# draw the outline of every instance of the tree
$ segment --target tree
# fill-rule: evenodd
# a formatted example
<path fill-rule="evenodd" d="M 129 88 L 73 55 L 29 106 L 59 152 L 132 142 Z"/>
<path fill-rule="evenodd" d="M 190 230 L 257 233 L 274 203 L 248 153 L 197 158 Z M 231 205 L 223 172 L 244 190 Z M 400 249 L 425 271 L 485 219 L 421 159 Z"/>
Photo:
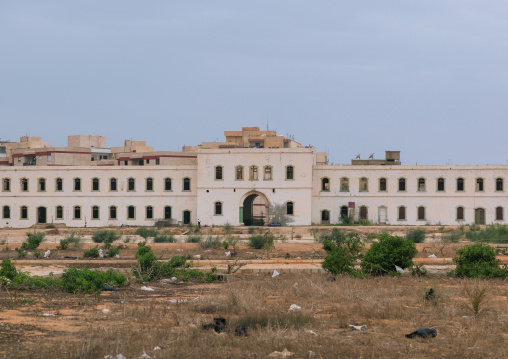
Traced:
<path fill-rule="evenodd" d="M 397 266 L 403 269 L 414 267 L 413 259 L 417 252 L 417 250 L 414 242 L 406 238 L 397 236 L 391 236 L 385 232 L 379 236 L 379 241 L 372 244 L 370 248 L 366 253 L 362 260 L 361 267 L 364 272 L 374 275 L 384 275 L 388 274 L 393 275 L 397 274 L 395 266 Z"/>
<path fill-rule="evenodd" d="M 294 220 L 292 216 L 287 214 L 287 204 L 270 204 L 269 207 L 269 213 L 271 220 L 271 222 L 277 222 L 281 223 L 282 226 L 286 226 L 290 223 L 294 222 Z"/>
<path fill-rule="evenodd" d="M 320 240 L 323 244 L 323 249 L 328 253 L 322 264 L 322 267 L 334 275 L 339 274 L 347 274 L 353 276 L 362 276 L 362 273 L 358 270 L 354 268 L 354 264 L 364 247 L 360 237 L 357 233 L 350 233 L 346 234 L 338 229 L 334 228 L 330 234 L 325 234 L 320 236 Z"/>

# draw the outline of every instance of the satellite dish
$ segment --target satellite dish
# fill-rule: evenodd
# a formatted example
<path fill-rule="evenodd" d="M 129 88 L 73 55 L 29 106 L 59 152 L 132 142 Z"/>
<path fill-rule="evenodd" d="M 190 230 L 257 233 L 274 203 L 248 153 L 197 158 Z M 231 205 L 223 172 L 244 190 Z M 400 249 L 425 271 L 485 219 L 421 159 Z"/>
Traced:
<path fill-rule="evenodd" d="M 356 159 L 360 159 L 360 155 L 362 154 L 358 154 L 356 157 Z"/>
<path fill-rule="evenodd" d="M 372 153 L 369 157 L 369 159 L 373 159 L 374 153 Z"/>

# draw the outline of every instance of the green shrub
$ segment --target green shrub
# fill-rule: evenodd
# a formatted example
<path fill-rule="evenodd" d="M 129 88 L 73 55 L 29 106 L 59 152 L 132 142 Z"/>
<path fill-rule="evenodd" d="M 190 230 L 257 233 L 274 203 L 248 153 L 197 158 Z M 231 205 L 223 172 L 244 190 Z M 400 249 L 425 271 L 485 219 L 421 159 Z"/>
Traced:
<path fill-rule="evenodd" d="M 253 234 L 255 230 L 255 228 L 251 226 L 249 227 L 248 228 L 248 234 Z"/>
<path fill-rule="evenodd" d="M 196 236 L 189 236 L 186 240 L 187 243 L 201 243 L 202 239 L 202 237 L 198 235 Z"/>
<path fill-rule="evenodd" d="M 444 233 L 443 232 L 441 237 L 444 242 L 451 242 L 455 243 L 459 242 L 460 239 L 464 237 L 465 233 L 464 226 L 461 226 L 456 229 Z"/>
<path fill-rule="evenodd" d="M 12 281 L 17 274 L 18 273 L 15 267 L 12 263 L 10 259 L 4 259 L 1 264 L 0 273 L 0 277 L 4 277 Z"/>
<path fill-rule="evenodd" d="M 106 249 L 110 248 L 111 244 L 112 243 L 120 238 L 122 236 L 111 230 L 102 230 L 95 232 L 92 236 L 92 238 L 93 242 L 98 243 L 103 243 Z"/>
<path fill-rule="evenodd" d="M 185 257 L 178 256 L 172 257 L 168 262 L 161 262 L 157 260 L 150 246 L 146 246 L 145 241 L 139 245 L 135 256 L 139 263 L 133 267 L 133 273 L 139 280 L 148 281 L 159 279 L 165 277 L 170 277 L 175 276 L 181 280 L 188 281 L 186 280 L 195 279 L 201 281 L 210 282 L 218 279 L 215 268 L 209 271 L 205 271 L 194 269 L 188 269 Z"/>
<path fill-rule="evenodd" d="M 457 251 L 458 257 L 453 258 L 453 260 L 456 264 L 455 274 L 460 277 L 477 278 L 475 277 L 488 279 L 493 278 L 506 278 L 508 275 L 508 268 L 499 268 L 500 260 L 496 259 L 496 253 L 494 248 L 487 244 L 480 242 L 470 245 L 468 245 Z"/>
<path fill-rule="evenodd" d="M 251 248 L 258 249 L 263 249 L 267 250 L 273 248 L 275 239 L 274 235 L 270 232 L 266 232 L 265 234 L 261 235 L 254 235 L 249 238 L 249 245 Z"/>
<path fill-rule="evenodd" d="M 379 237 L 379 241 L 373 243 L 362 259 L 361 267 L 364 272 L 374 275 L 396 274 L 395 266 L 398 266 L 404 269 L 414 267 L 413 259 L 417 252 L 415 243 L 406 238 L 397 236 L 391 236 L 386 233 L 382 233 Z"/>
<path fill-rule="evenodd" d="M 371 222 L 367 219 L 362 219 L 359 221 L 359 225 L 366 226 L 370 226 L 371 224 Z"/>
<path fill-rule="evenodd" d="M 121 249 L 121 246 L 117 246 L 116 249 L 113 245 L 112 247 L 110 247 L 106 253 L 108 257 L 112 258 L 119 254 L 119 250 Z"/>
<path fill-rule="evenodd" d="M 324 269 L 335 275 L 340 274 L 346 274 L 354 276 L 362 276 L 363 274 L 358 270 L 354 268 L 354 264 L 364 247 L 358 233 L 350 233 L 346 234 L 338 229 L 334 228 L 330 234 L 324 234 L 320 236 L 320 240 L 323 244 L 323 249 L 328 253 L 321 265 Z"/>
<path fill-rule="evenodd" d="M 216 249 L 220 248 L 222 244 L 220 239 L 219 236 L 214 237 L 212 236 L 208 236 L 205 240 L 200 243 L 200 247 L 204 249 L 208 249 L 212 248 Z"/>
<path fill-rule="evenodd" d="M 41 255 L 40 251 L 34 251 L 33 256 L 38 259 Z"/>
<path fill-rule="evenodd" d="M 482 229 L 478 226 L 472 226 L 465 233 L 466 238 L 472 241 L 476 241 L 485 240 L 490 242 L 499 243 L 503 243 L 508 242 L 508 226 L 499 224 L 491 224 Z"/>
<path fill-rule="evenodd" d="M 176 242 L 176 238 L 171 234 L 158 234 L 158 235 L 154 237 L 154 243 L 174 243 Z"/>
<path fill-rule="evenodd" d="M 14 288 L 20 288 L 18 287 L 34 289 L 36 288 L 53 289 L 58 289 L 62 288 L 62 280 L 51 276 L 50 277 L 32 276 L 27 272 L 18 272 L 18 273 L 11 282 L 10 286 Z"/>
<path fill-rule="evenodd" d="M 99 249 L 97 246 L 95 247 L 85 251 L 83 256 L 85 257 L 83 258 L 98 258 L 99 256 Z"/>
<path fill-rule="evenodd" d="M 226 251 L 229 247 L 229 242 L 225 240 L 222 242 L 222 246 Z"/>
<path fill-rule="evenodd" d="M 230 233 L 232 229 L 232 225 L 228 222 L 223 226 L 224 231 L 225 229 L 226 234 L 229 234 Z"/>
<path fill-rule="evenodd" d="M 62 278 L 63 288 L 66 292 L 77 294 L 95 294 L 97 295 L 102 291 L 103 285 L 118 286 L 123 286 L 127 283 L 124 275 L 116 272 L 111 268 L 104 272 L 99 270 L 91 270 L 86 266 L 81 269 L 79 269 L 72 267 L 64 271 Z"/>
<path fill-rule="evenodd" d="M 140 236 L 145 239 L 152 237 L 156 237 L 158 233 L 157 229 L 153 228 L 141 227 L 136 230 L 136 234 Z"/>
<path fill-rule="evenodd" d="M 44 241 L 45 237 L 44 233 L 36 232 L 29 233 L 31 232 L 27 233 L 27 237 L 26 241 L 22 243 L 21 249 L 24 250 L 34 250 L 38 248 L 40 244 Z"/>
<path fill-rule="evenodd" d="M 70 246 L 75 249 L 80 247 L 82 243 L 82 237 L 79 236 L 74 233 L 71 233 L 70 235 L 65 238 L 65 240 L 69 242 Z"/>
<path fill-rule="evenodd" d="M 339 224 L 343 226 L 350 226 L 354 224 L 354 222 L 353 217 L 347 216 L 341 216 L 339 219 Z"/>
<path fill-rule="evenodd" d="M 252 220 L 252 225 L 255 226 L 264 226 L 264 220 L 262 219 L 257 218 Z"/>
<path fill-rule="evenodd" d="M 417 229 L 411 229 L 406 232 L 406 238 L 410 240 L 415 243 L 423 243 L 425 240 L 426 233 L 425 229 L 419 228 L 415 228 Z"/>
<path fill-rule="evenodd" d="M 22 249 L 17 248 L 14 250 L 16 250 L 18 254 L 18 258 L 20 258 L 21 259 L 26 257 L 27 256 L 27 252 L 26 251 Z"/>
<path fill-rule="evenodd" d="M 57 245 L 57 249 L 62 250 L 67 250 L 70 246 L 70 242 L 66 239 L 62 239 L 61 241 L 60 239 L 60 243 L 58 247 Z"/>

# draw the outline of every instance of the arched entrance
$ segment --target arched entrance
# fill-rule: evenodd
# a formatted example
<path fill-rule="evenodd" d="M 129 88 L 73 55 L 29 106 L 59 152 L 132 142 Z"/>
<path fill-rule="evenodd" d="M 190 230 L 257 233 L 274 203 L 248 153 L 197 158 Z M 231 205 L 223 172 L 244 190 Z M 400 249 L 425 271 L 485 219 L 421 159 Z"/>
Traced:
<path fill-rule="evenodd" d="M 37 210 L 37 223 L 47 223 L 47 214 L 46 207 L 38 207 Z"/>
<path fill-rule="evenodd" d="M 258 192 L 251 192 L 245 195 L 241 203 L 240 210 L 240 222 L 243 222 L 245 226 L 260 225 L 260 226 L 264 225 L 268 217 L 268 212 L 269 204 L 267 198 L 262 194 Z"/>
<path fill-rule="evenodd" d="M 349 216 L 348 211 L 348 206 L 341 206 L 340 211 L 340 217 L 341 219 L 345 218 Z"/>

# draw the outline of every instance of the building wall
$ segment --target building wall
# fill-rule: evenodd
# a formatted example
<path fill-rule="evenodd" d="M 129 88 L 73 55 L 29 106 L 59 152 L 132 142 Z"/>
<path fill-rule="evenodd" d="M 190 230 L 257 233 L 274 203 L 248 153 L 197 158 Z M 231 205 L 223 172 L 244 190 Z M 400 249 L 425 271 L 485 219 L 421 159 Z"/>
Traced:
<path fill-rule="evenodd" d="M 291 200 L 294 204 L 293 225 L 309 224 L 311 215 L 312 169 L 314 158 L 314 153 L 312 149 L 300 149 L 259 149 L 199 150 L 198 155 L 197 191 L 198 195 L 198 218 L 205 224 L 221 225 L 227 223 L 234 225 L 240 225 L 240 210 L 246 197 L 250 194 L 259 194 L 270 204 L 284 204 Z M 249 180 L 249 166 L 258 166 L 258 180 Z M 214 215 L 214 204 L 220 200 L 223 204 L 223 215 Z M 244 175 L 243 180 L 237 180 L 235 176 L 236 166 L 244 166 Z M 272 166 L 272 180 L 264 180 L 264 166 Z M 294 166 L 294 180 L 286 180 L 286 166 Z M 215 180 L 215 170 L 218 165 L 223 167 L 223 180 Z"/>
<path fill-rule="evenodd" d="M 359 206 L 368 206 L 368 219 L 374 223 L 379 223 L 379 207 L 386 206 L 389 224 L 404 224 L 411 225 L 475 223 L 475 208 L 485 208 L 485 223 L 505 223 L 506 215 L 502 221 L 496 221 L 495 208 L 499 206 L 505 209 L 508 207 L 508 199 L 506 192 L 508 170 L 507 166 L 344 166 L 316 166 L 314 170 L 313 193 L 312 208 L 313 206 L 312 223 L 321 223 L 320 214 L 322 210 L 329 210 L 331 214 L 330 219 L 331 223 L 337 223 L 340 215 L 340 207 L 351 202 L 355 203 L 355 218 L 358 219 Z M 369 187 L 368 192 L 359 192 L 359 184 L 362 177 L 368 178 Z M 349 192 L 340 192 L 340 181 L 342 177 L 349 178 Z M 330 178 L 330 191 L 321 191 L 321 180 L 325 177 Z M 458 206 L 463 206 L 465 211 L 465 217 L 463 221 L 457 220 L 456 210 Z M 426 220 L 417 220 L 417 208 L 421 206 L 425 207 Z M 406 207 L 406 220 L 398 220 L 398 209 L 401 205 Z M 379 178 L 387 178 L 387 192 L 379 191 Z M 484 178 L 484 191 L 476 191 L 476 178 Z M 425 191 L 417 191 L 418 178 L 424 178 L 426 182 Z M 406 191 L 398 191 L 398 181 L 401 177 L 406 179 Z M 437 191 L 437 179 L 442 177 L 445 181 L 445 191 Z M 464 178 L 464 191 L 456 191 L 456 183 L 458 178 Z M 503 178 L 503 191 L 496 191 L 496 178 Z"/>
<path fill-rule="evenodd" d="M 0 214 L 0 227 L 29 227 L 36 223 L 37 217 L 37 207 L 43 206 L 47 208 L 47 223 L 64 223 L 70 227 L 90 226 L 124 225 L 153 225 L 156 219 L 163 219 L 163 206 L 172 206 L 172 218 L 181 222 L 184 209 L 192 212 L 191 221 L 196 222 L 195 210 L 196 206 L 196 168 L 192 166 L 166 167 L 144 166 L 141 172 L 138 168 L 128 167 L 41 167 L 35 166 L 21 169 L 5 168 L 0 169 L 0 175 L 1 179 L 9 178 L 11 182 L 10 192 L 0 191 L 0 212 L 6 206 L 10 206 L 11 212 L 11 219 L 6 219 Z M 130 204 L 136 207 L 136 218 L 127 220 L 127 208 Z M 145 206 L 153 206 L 154 212 L 154 220 L 145 219 Z M 73 219 L 73 206 L 82 206 L 82 219 Z M 91 219 L 91 212 L 92 206 L 100 206 L 100 219 Z M 109 206 L 117 206 L 117 220 L 110 220 L 108 210 Z M 172 191 L 164 191 L 163 180 L 167 177 L 172 178 Z M 109 189 L 109 178 L 117 178 L 117 191 L 112 193 Z M 64 206 L 64 220 L 56 219 L 56 206 Z M 183 180 L 186 176 L 191 179 L 191 191 L 183 191 Z M 27 178 L 29 182 L 29 192 L 21 191 L 21 178 Z M 38 178 L 46 178 L 46 191 L 38 191 Z M 73 191 L 73 178 L 81 178 L 81 191 Z M 20 206 L 28 206 L 28 219 L 20 219 Z M 57 193 L 55 184 L 57 178 L 63 178 L 63 191 Z M 127 182 L 129 178 L 135 178 L 135 191 L 128 191 Z M 153 191 L 146 191 L 145 186 L 148 177 L 153 178 Z M 92 178 L 99 178 L 99 191 L 92 191 Z"/>

